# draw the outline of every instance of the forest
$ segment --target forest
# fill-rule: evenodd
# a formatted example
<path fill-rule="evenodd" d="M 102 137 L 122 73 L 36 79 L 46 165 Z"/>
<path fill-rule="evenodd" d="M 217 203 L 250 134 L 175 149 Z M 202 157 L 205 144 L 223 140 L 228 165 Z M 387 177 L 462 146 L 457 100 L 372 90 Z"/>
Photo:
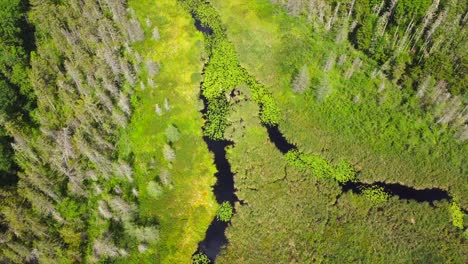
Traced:
<path fill-rule="evenodd" d="M 0 264 L 33 263 L 195 263 L 468 263 L 468 89 L 466 84 L 468 72 L 468 2 L 459 0 L 22 0 L 0 0 Z"/>

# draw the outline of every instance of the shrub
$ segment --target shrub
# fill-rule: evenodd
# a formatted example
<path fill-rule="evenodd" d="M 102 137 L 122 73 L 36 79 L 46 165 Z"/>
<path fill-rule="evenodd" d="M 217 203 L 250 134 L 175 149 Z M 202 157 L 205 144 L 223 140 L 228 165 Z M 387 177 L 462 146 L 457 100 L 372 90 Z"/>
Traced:
<path fill-rule="evenodd" d="M 309 88 L 310 84 L 310 78 L 308 69 L 307 65 L 304 65 L 295 77 L 292 82 L 293 90 L 296 93 L 302 93 L 306 91 Z"/>
<path fill-rule="evenodd" d="M 260 116 L 262 123 L 268 125 L 273 126 L 278 124 L 280 120 L 281 113 L 279 108 L 271 94 L 267 90 L 263 85 L 256 81 L 254 77 L 250 76 L 247 76 L 246 81 L 249 87 L 252 94 L 252 98 L 260 107 Z M 248 75 L 248 73 L 243 74 Z"/>
<path fill-rule="evenodd" d="M 109 258 L 117 257 L 119 256 L 118 249 L 113 243 L 113 242 L 108 239 L 102 240 L 99 239 L 94 241 L 93 250 L 94 254 L 99 258 Z"/>
<path fill-rule="evenodd" d="M 341 183 L 345 183 L 349 181 L 356 181 L 356 172 L 352 165 L 349 163 L 345 161 L 341 161 L 335 170 L 334 177 L 337 181 Z"/>
<path fill-rule="evenodd" d="M 181 135 L 179 131 L 174 125 L 170 124 L 167 128 L 165 132 L 166 137 L 169 142 L 175 142 L 179 140 Z"/>
<path fill-rule="evenodd" d="M 130 236 L 135 239 L 140 243 L 153 243 L 158 240 L 159 240 L 159 231 L 156 227 L 152 226 L 139 226 L 134 224 L 130 222 L 125 222 L 124 224 L 125 232 Z"/>
<path fill-rule="evenodd" d="M 262 123 L 266 124 L 267 125 L 273 126 L 278 124 L 280 120 L 280 110 L 276 103 L 271 95 L 265 95 L 260 103 L 261 105 L 261 111 L 260 116 Z"/>
<path fill-rule="evenodd" d="M 319 81 L 320 82 L 316 85 L 315 92 L 315 96 L 318 101 L 321 101 L 325 99 L 330 95 L 331 91 L 331 83 L 328 77 L 326 76 L 322 76 Z"/>
<path fill-rule="evenodd" d="M 216 140 L 220 140 L 224 138 L 224 132 L 229 123 L 227 120 L 228 108 L 228 104 L 226 100 L 221 97 L 221 98 L 214 99 L 210 100 L 208 104 L 206 117 L 207 121 L 204 128 L 204 134 L 210 138 Z"/>
<path fill-rule="evenodd" d="M 159 73 L 159 65 L 154 62 L 154 61 L 150 59 L 146 59 L 148 60 L 145 60 L 146 68 L 149 76 L 152 77 L 153 77 Z"/>
<path fill-rule="evenodd" d="M 285 155 L 286 161 L 293 166 L 294 166 L 301 169 L 307 169 L 307 165 L 300 159 L 301 153 L 297 150 L 289 150 Z"/>
<path fill-rule="evenodd" d="M 170 177 L 171 176 L 170 172 L 166 169 L 162 169 L 159 178 L 160 176 L 160 180 L 163 185 L 166 186 L 172 187 Z"/>
<path fill-rule="evenodd" d="M 175 160 L 176 156 L 175 151 L 169 145 L 165 144 L 163 148 L 163 155 L 165 160 L 169 162 L 173 162 Z"/>
<path fill-rule="evenodd" d="M 226 201 L 222 203 L 217 213 L 217 219 L 221 221 L 226 222 L 230 221 L 231 218 L 233 214 L 233 209 L 231 204 L 227 201 Z"/>
<path fill-rule="evenodd" d="M 207 255 L 201 252 L 192 256 L 192 264 L 209 264 L 211 262 Z"/>
<path fill-rule="evenodd" d="M 334 178 L 334 169 L 329 162 L 325 159 L 317 155 L 307 155 L 303 154 L 301 158 L 307 165 L 307 166 L 311 168 L 314 175 L 319 178 L 323 179 L 327 179 Z"/>
<path fill-rule="evenodd" d="M 385 190 L 381 187 L 374 186 L 376 187 L 369 187 L 362 190 L 362 194 L 367 198 L 370 200 L 373 205 L 380 205 L 384 203 L 389 200 L 390 195 L 384 191 Z"/>
<path fill-rule="evenodd" d="M 155 41 L 161 40 L 160 39 L 160 35 L 159 31 L 157 27 L 155 27 L 152 32 L 152 36 Z"/>
<path fill-rule="evenodd" d="M 298 168 L 303 170 L 310 169 L 315 176 L 322 179 L 334 177 L 334 169 L 328 161 L 321 157 L 316 155 L 310 154 L 305 154 L 296 150 L 290 150 L 285 156 L 287 161 L 292 165 Z"/>
<path fill-rule="evenodd" d="M 464 225 L 463 220 L 464 215 L 461 209 L 455 201 L 454 201 L 449 208 L 451 215 L 452 224 L 456 227 L 463 229 Z"/>
<path fill-rule="evenodd" d="M 147 191 L 148 195 L 154 198 L 157 198 L 162 194 L 163 190 L 161 186 L 157 183 L 154 181 L 150 181 L 147 186 Z"/>

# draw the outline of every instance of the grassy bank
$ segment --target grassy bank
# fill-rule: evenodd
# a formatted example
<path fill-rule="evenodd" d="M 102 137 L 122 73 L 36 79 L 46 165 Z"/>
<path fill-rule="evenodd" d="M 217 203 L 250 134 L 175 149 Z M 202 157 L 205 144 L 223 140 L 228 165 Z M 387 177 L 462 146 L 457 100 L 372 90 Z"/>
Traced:
<path fill-rule="evenodd" d="M 131 258 L 121 263 L 189 263 L 191 256 L 196 250 L 198 242 L 203 239 L 205 232 L 214 216 L 217 206 L 211 187 L 215 183 L 213 158 L 202 138 L 201 128 L 203 124 L 198 97 L 201 72 L 203 65 L 203 36 L 196 31 L 190 16 L 175 0 L 153 1 L 129 1 L 129 7 L 133 9 L 145 29 L 146 38 L 143 42 L 134 47 L 145 61 L 154 61 L 159 72 L 154 78 L 149 70 L 141 72 L 143 82 L 133 97 L 135 111 L 129 127 L 120 144 L 122 152 L 134 159 L 135 178 L 141 190 L 139 194 L 140 215 L 149 221 L 157 221 L 160 231 L 160 238 L 158 243 L 149 246 L 148 250 L 140 254 L 132 254 Z"/>

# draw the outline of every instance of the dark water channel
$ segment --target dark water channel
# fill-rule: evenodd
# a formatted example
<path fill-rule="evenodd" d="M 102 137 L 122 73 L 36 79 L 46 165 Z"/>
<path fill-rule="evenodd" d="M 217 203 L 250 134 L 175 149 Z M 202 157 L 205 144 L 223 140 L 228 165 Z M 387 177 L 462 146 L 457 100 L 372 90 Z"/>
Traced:
<path fill-rule="evenodd" d="M 410 200 L 414 200 L 420 202 L 427 202 L 431 203 L 435 201 L 446 200 L 450 200 L 451 198 L 447 191 L 438 188 L 422 189 L 417 189 L 396 183 L 377 182 L 370 184 L 359 182 L 348 182 L 342 186 L 343 191 L 345 192 L 350 190 L 356 193 L 360 193 L 363 188 L 374 186 L 381 187 L 389 194 L 396 195 L 401 199 Z M 284 135 L 279 130 L 277 126 L 273 127 L 267 127 L 270 140 L 275 144 L 276 148 L 284 154 L 291 150 L 297 150 L 296 146 L 288 142 Z"/>
<path fill-rule="evenodd" d="M 279 130 L 278 126 L 266 126 L 269 135 L 270 141 L 274 143 L 276 147 L 282 154 L 286 154 L 288 151 L 293 150 L 297 150 L 297 147 L 293 144 L 289 143 L 282 133 Z"/>
<path fill-rule="evenodd" d="M 213 189 L 218 203 L 221 203 L 228 200 L 231 204 L 239 200 L 235 194 L 234 181 L 234 175 L 231 170 L 231 167 L 226 157 L 226 148 L 234 143 L 226 140 L 220 141 L 214 140 L 204 136 L 204 139 L 207 144 L 209 149 L 214 155 L 214 159 L 215 165 L 218 171 L 215 175 L 217 178 L 217 182 Z"/>
<path fill-rule="evenodd" d="M 220 204 L 227 201 L 234 207 L 235 202 L 239 201 L 235 194 L 234 179 L 234 175 L 231 170 L 231 166 L 226 157 L 226 147 L 233 145 L 233 142 L 225 140 L 214 140 L 204 136 L 203 138 L 209 149 L 214 155 L 214 161 L 217 171 L 215 175 L 217 179 L 216 184 L 212 187 L 217 201 Z M 202 252 L 208 256 L 213 263 L 218 254 L 219 254 L 223 246 L 227 245 L 228 241 L 225 234 L 225 231 L 229 224 L 228 222 L 220 221 L 215 217 L 208 228 L 206 232 L 204 240 L 199 243 L 197 252 Z M 204 109 L 200 112 L 205 116 L 208 102 L 201 94 L 200 97 L 204 103 Z"/>
<path fill-rule="evenodd" d="M 213 33 L 213 29 L 211 27 L 202 25 L 201 21 L 196 17 L 194 13 L 191 13 L 191 15 L 195 21 L 195 26 L 197 30 L 205 34 L 212 35 Z"/>
<path fill-rule="evenodd" d="M 226 147 L 233 144 L 232 142 L 226 141 L 216 141 L 206 137 L 204 139 L 207 144 L 209 149 L 214 155 L 215 164 L 218 171 L 215 175 L 217 178 L 217 182 L 213 188 L 213 191 L 219 204 L 225 201 L 229 201 L 233 205 L 238 199 L 235 194 L 234 181 L 234 175 L 231 170 L 231 167 L 226 157 Z M 224 245 L 227 245 L 228 241 L 225 235 L 225 231 L 229 223 L 220 221 L 215 218 L 210 225 L 206 233 L 204 240 L 199 243 L 199 248 L 198 250 L 203 252 L 213 261 L 219 253 Z"/>
<path fill-rule="evenodd" d="M 214 162 L 218 172 L 215 174 L 217 181 L 213 188 L 214 193 L 217 201 L 220 204 L 227 201 L 234 207 L 235 202 L 239 201 L 235 194 L 234 179 L 234 175 L 231 170 L 231 167 L 226 157 L 226 148 L 231 145 L 233 145 L 233 142 L 225 140 L 214 140 L 207 137 L 203 138 L 209 149 L 214 155 Z M 197 252 L 194 253 L 202 252 L 208 256 L 212 262 L 213 262 L 224 246 L 228 244 L 228 242 L 225 231 L 229 224 L 229 222 L 220 221 L 215 217 L 208 228 L 206 232 L 204 240 L 199 243 Z M 213 35 L 213 30 L 209 27 L 203 25 L 193 12 L 191 15 L 195 21 L 195 26 L 197 30 L 207 35 Z M 205 118 L 208 102 L 204 96 L 200 93 L 200 98 L 204 104 L 204 108 L 201 112 Z M 200 85 L 202 88 L 203 82 Z M 204 73 L 203 69 L 202 76 Z"/>
<path fill-rule="evenodd" d="M 432 204 L 434 201 L 449 200 L 451 199 L 447 191 L 438 188 L 418 189 L 396 183 L 376 182 L 372 184 L 367 184 L 359 182 L 349 182 L 343 185 L 343 191 L 351 190 L 355 193 L 360 193 L 363 188 L 374 186 L 380 187 L 384 189 L 387 193 L 398 196 L 400 199 L 409 200 L 414 200 L 418 202 L 428 202 Z"/>

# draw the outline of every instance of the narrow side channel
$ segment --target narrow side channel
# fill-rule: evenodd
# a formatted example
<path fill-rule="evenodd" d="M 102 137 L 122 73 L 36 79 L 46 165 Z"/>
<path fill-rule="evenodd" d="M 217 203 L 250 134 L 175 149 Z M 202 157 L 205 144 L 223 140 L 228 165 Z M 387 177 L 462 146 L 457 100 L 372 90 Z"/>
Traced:
<path fill-rule="evenodd" d="M 396 183 L 377 182 L 370 184 L 359 182 L 348 182 L 342 186 L 344 192 L 351 190 L 355 193 L 361 193 L 362 189 L 373 186 L 380 187 L 384 189 L 384 191 L 392 195 L 395 195 L 404 200 L 414 200 L 418 202 L 428 202 L 432 204 L 436 201 L 451 200 L 451 198 L 447 191 L 438 188 L 434 188 L 418 189 Z"/>
<path fill-rule="evenodd" d="M 204 139 L 207 144 L 210 151 L 214 153 L 214 161 L 218 171 L 215 175 L 217 178 L 217 182 L 213 188 L 214 193 L 219 204 L 225 201 L 229 201 L 234 208 L 234 203 L 239 200 L 235 194 L 234 181 L 234 175 L 231 170 L 231 167 L 226 157 L 226 147 L 232 145 L 233 143 L 229 141 L 216 141 L 204 136 Z M 198 251 L 205 253 L 213 262 L 223 247 L 228 244 L 228 242 L 225 231 L 229 224 L 228 222 L 219 221 L 215 216 L 207 231 L 204 240 L 200 242 Z"/>
<path fill-rule="evenodd" d="M 389 194 L 398 196 L 400 199 L 409 200 L 414 200 L 418 202 L 428 202 L 432 204 L 434 201 L 448 200 L 452 199 L 448 192 L 438 188 L 418 189 L 396 183 L 374 182 L 376 183 L 351 182 L 342 185 L 343 192 L 352 191 L 355 193 L 360 193 L 364 188 L 373 186 L 376 187 L 381 187 Z M 267 127 L 268 134 L 270 139 L 274 144 L 278 150 L 284 154 L 291 150 L 297 150 L 296 145 L 289 143 L 277 126 L 272 127 Z"/>
<path fill-rule="evenodd" d="M 269 134 L 270 141 L 274 143 L 276 147 L 282 154 L 286 154 L 288 151 L 293 150 L 297 150 L 297 147 L 293 144 L 289 143 L 282 133 L 279 130 L 278 126 L 267 126 L 268 136 Z"/>
<path fill-rule="evenodd" d="M 203 138 L 209 149 L 214 155 L 214 162 L 218 172 L 215 174 L 217 181 L 213 188 L 216 199 L 219 204 L 228 201 L 234 209 L 234 203 L 239 201 L 237 196 L 235 194 L 234 179 L 234 175 L 231 170 L 231 166 L 226 157 L 226 148 L 234 144 L 235 143 L 227 140 L 214 140 L 205 136 Z M 225 231 L 229 224 L 229 222 L 224 222 L 219 220 L 215 217 L 208 228 L 204 239 L 198 245 L 198 250 L 194 254 L 201 252 L 207 255 L 213 263 L 221 250 L 228 242 Z M 210 27 L 202 25 L 199 19 L 192 12 L 191 14 L 194 20 L 196 29 L 206 35 L 212 35 L 213 31 Z M 200 99 L 203 101 L 204 107 L 201 112 L 205 121 L 208 102 L 200 90 Z M 200 89 L 203 85 L 203 80 L 200 84 Z M 205 66 L 209 63 L 210 57 L 205 65 Z M 201 74 L 204 75 L 204 68 Z"/>

